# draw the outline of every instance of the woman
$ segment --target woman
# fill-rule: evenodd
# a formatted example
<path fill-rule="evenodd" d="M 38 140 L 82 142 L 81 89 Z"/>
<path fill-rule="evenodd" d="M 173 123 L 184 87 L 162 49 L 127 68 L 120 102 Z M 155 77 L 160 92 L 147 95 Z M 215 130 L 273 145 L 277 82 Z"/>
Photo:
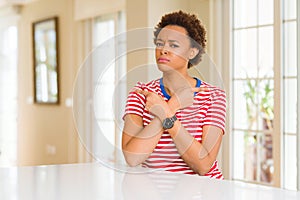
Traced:
<path fill-rule="evenodd" d="M 124 118 L 125 122 L 122 137 L 122 149 L 127 163 L 131 166 L 141 165 L 145 167 L 154 168 L 160 168 L 169 171 L 190 174 L 197 174 L 207 176 L 214 178 L 223 179 L 223 175 L 219 169 L 216 159 L 221 143 L 225 128 L 226 99 L 224 91 L 189 75 L 187 69 L 199 63 L 206 47 L 206 31 L 198 18 L 194 15 L 179 11 L 162 16 L 161 20 L 156 27 L 154 33 L 154 42 L 156 46 L 155 52 L 157 65 L 162 74 L 162 78 L 146 83 L 137 83 L 134 90 L 129 93 Z"/>

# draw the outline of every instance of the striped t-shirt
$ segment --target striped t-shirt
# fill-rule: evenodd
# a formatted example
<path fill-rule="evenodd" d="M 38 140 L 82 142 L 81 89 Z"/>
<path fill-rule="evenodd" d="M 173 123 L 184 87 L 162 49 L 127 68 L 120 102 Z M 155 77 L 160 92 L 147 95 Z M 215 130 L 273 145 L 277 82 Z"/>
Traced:
<path fill-rule="evenodd" d="M 205 87 L 206 89 L 197 93 L 195 92 L 193 105 L 177 111 L 176 116 L 177 118 L 185 128 L 197 141 L 202 142 L 202 130 L 203 126 L 208 125 L 216 126 L 222 129 L 224 134 L 225 128 L 226 100 L 225 92 L 224 91 L 205 82 L 201 82 L 198 78 L 196 87 Z M 168 171 L 189 174 L 196 174 L 184 161 L 179 154 L 173 141 L 168 131 L 164 131 L 159 141 L 154 150 L 146 160 L 142 164 L 143 167 L 162 169 Z M 145 107 L 146 100 L 144 95 L 132 91 L 128 95 L 125 114 L 134 114 L 142 117 L 144 126 L 147 126 L 154 117 Z M 157 79 L 145 84 L 140 82 L 136 84 L 135 89 L 150 91 L 155 93 L 164 98 L 166 103 L 171 97 L 167 94 L 163 85 L 162 79 Z M 218 167 L 218 162 L 215 160 L 209 172 L 204 175 L 213 178 L 223 179 L 223 176 Z"/>

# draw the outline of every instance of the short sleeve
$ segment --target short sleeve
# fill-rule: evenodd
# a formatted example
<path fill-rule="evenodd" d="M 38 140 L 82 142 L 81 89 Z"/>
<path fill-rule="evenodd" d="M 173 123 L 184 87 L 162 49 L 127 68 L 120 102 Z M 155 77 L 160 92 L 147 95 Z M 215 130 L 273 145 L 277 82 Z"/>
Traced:
<path fill-rule="evenodd" d="M 218 127 L 225 133 L 225 127 L 226 107 L 226 95 L 224 91 L 219 89 L 213 89 L 208 109 L 204 120 L 204 124 L 202 125 L 210 125 Z"/>
<path fill-rule="evenodd" d="M 139 89 L 144 89 L 144 84 L 140 82 L 139 81 L 133 89 L 132 89 L 127 98 L 126 106 L 125 107 L 125 112 L 123 116 L 123 120 L 127 114 L 134 114 L 143 117 L 144 108 L 145 106 L 145 102 L 146 100 L 144 96 L 140 94 L 135 92 L 134 90 Z"/>

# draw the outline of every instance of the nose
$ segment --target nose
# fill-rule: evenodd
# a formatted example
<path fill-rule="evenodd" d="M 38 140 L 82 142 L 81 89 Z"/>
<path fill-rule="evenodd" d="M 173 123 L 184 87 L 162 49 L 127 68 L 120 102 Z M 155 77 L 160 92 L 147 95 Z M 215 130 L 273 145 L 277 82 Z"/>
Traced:
<path fill-rule="evenodd" d="M 161 54 L 163 55 L 167 55 L 168 53 L 168 51 L 165 45 L 161 48 Z"/>

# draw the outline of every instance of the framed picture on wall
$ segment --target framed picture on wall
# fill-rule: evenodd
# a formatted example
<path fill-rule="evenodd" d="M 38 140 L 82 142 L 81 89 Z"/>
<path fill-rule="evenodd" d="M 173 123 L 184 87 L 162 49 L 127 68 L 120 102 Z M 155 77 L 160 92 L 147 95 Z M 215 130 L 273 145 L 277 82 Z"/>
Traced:
<path fill-rule="evenodd" d="M 58 46 L 58 17 L 53 17 L 42 20 L 33 23 L 33 53 L 34 89 L 34 102 L 38 104 L 59 104 L 59 66 L 58 59 L 59 55 Z"/>

